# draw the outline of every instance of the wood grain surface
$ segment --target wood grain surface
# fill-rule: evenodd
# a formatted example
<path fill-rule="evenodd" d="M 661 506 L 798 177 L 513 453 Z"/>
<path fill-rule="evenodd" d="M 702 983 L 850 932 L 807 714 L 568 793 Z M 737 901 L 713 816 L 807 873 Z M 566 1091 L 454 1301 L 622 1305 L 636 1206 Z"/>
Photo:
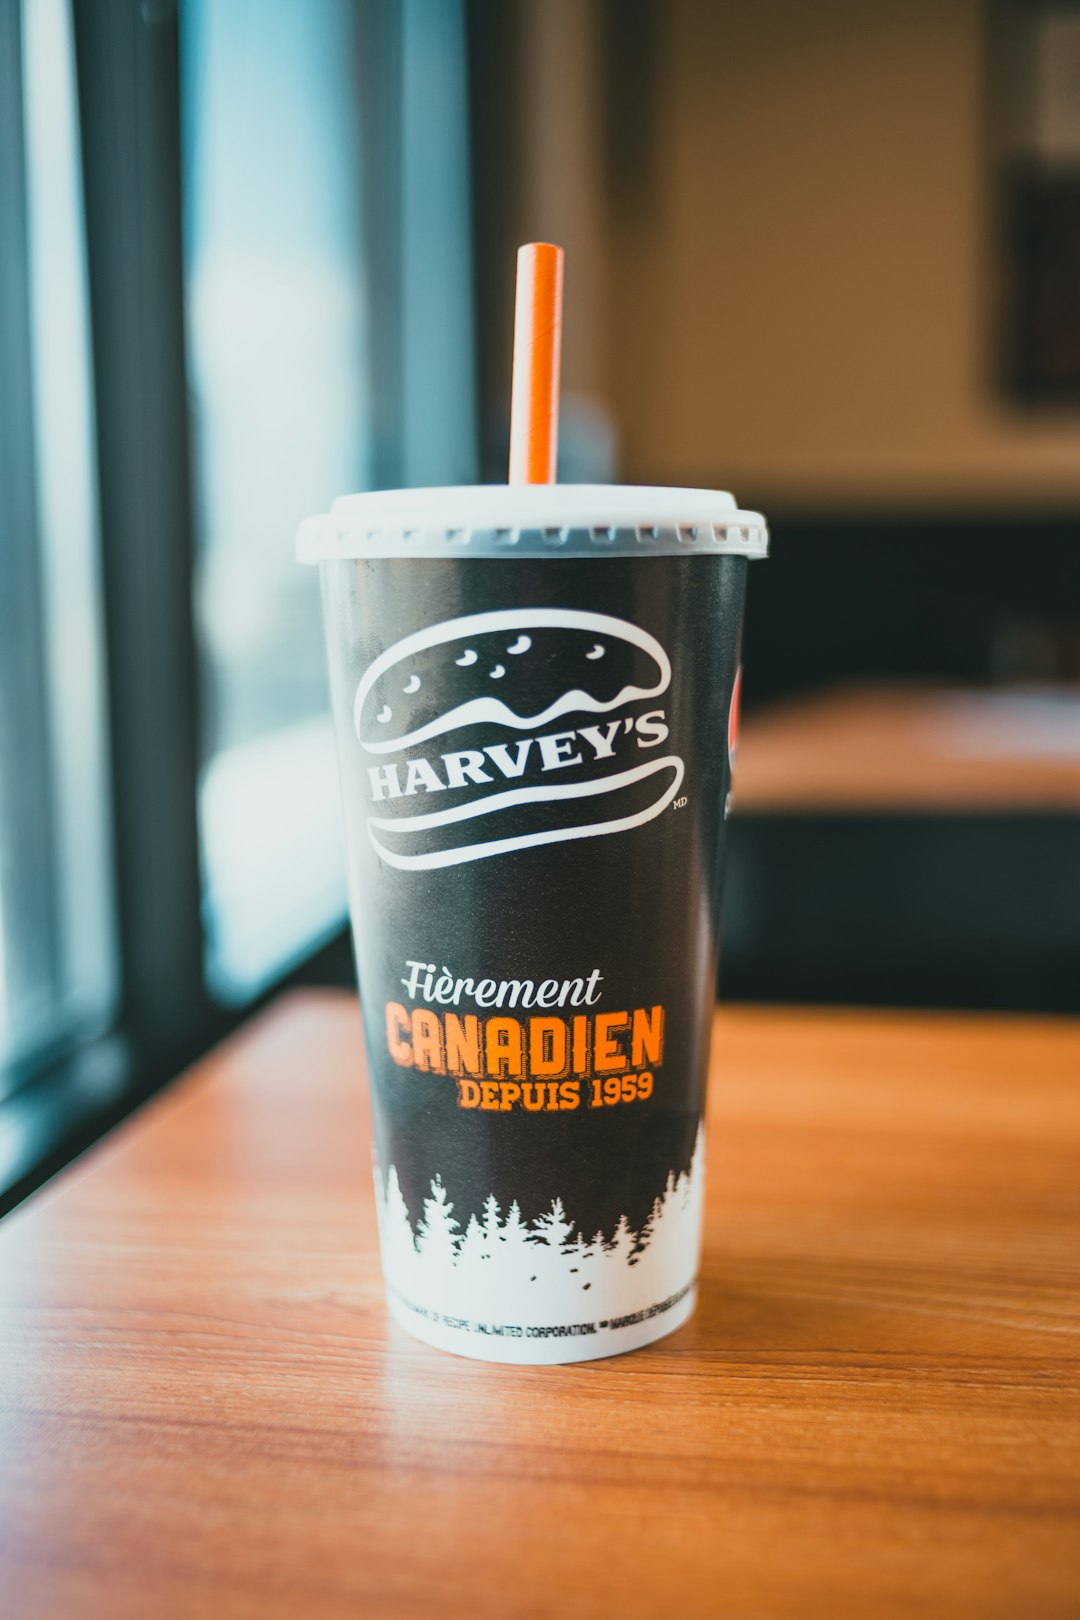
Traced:
<path fill-rule="evenodd" d="M 327 991 L 282 1002 L 0 1226 L 0 1612 L 6 1620 L 331 1617 L 832 1616 L 1077 1617 L 1080 1597 L 1080 1025 L 1052 1021 L 730 1009 L 719 1016 L 711 1098 L 710 1177 L 702 1300 L 695 1320 L 665 1341 L 626 1357 L 565 1368 L 499 1368 L 425 1349 L 387 1321 L 378 1273 L 358 1016 L 352 998 Z"/>
<path fill-rule="evenodd" d="M 906 811 L 934 813 L 1080 812 L 1080 688 L 1046 691 L 966 690 L 882 685 L 863 686 L 816 694 L 759 711 L 746 719 L 741 731 L 734 792 L 735 813 Z"/>

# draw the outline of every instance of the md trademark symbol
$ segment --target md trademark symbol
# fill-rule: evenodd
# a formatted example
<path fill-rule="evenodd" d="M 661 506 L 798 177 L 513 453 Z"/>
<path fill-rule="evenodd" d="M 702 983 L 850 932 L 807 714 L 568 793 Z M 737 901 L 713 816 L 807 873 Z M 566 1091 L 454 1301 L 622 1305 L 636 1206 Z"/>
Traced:
<path fill-rule="evenodd" d="M 688 802 L 688 797 L 684 795 L 678 798 L 673 801 L 673 808 L 678 809 L 684 808 Z"/>

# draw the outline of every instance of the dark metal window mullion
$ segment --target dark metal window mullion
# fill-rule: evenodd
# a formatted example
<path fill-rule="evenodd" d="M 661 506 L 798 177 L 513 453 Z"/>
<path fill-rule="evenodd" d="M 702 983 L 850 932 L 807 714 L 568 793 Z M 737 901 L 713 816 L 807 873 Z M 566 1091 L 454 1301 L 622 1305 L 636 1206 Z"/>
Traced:
<path fill-rule="evenodd" d="M 114 0 L 107 7 L 73 6 L 82 142 L 99 467 L 121 967 L 121 1020 L 141 1050 L 159 1054 L 202 1046 L 217 1019 L 204 990 L 197 812 L 198 761 L 197 662 L 192 600 L 193 541 L 184 332 L 177 21 L 173 5 Z"/>
<path fill-rule="evenodd" d="M 403 262 L 401 181 L 403 161 L 402 90 L 403 23 L 400 6 L 365 3 L 356 8 L 356 69 L 361 125 L 362 198 L 365 245 L 365 271 L 369 292 L 373 449 L 372 468 L 374 488 L 397 487 L 402 477 L 405 408 L 402 393 L 403 351 Z"/>

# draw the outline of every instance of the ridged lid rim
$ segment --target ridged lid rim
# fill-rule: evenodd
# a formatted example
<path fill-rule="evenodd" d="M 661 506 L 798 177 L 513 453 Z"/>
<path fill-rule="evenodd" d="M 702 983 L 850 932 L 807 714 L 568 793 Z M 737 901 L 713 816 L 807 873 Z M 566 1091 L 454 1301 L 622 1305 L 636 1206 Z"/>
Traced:
<path fill-rule="evenodd" d="M 328 514 L 304 519 L 297 536 L 297 559 L 308 564 L 334 559 L 457 555 L 481 557 L 654 555 L 702 552 L 762 557 L 768 554 L 768 529 L 762 514 L 738 509 L 730 493 L 714 490 L 641 486 L 567 485 L 487 485 L 369 492 L 336 499 Z"/>

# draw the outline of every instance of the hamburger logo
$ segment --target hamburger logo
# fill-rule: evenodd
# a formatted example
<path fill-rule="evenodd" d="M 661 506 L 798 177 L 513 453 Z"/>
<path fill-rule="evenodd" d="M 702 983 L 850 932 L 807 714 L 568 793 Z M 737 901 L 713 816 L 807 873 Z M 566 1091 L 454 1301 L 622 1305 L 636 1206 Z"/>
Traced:
<path fill-rule="evenodd" d="M 369 838 L 383 860 L 403 870 L 443 867 L 546 844 L 611 834 L 648 823 L 674 800 L 685 773 L 682 759 L 664 749 L 670 731 L 661 699 L 671 683 L 671 665 L 657 639 L 630 622 L 605 614 L 567 609 L 526 608 L 473 614 L 431 626 L 395 643 L 372 662 L 356 688 L 353 725 L 365 755 Z"/>

